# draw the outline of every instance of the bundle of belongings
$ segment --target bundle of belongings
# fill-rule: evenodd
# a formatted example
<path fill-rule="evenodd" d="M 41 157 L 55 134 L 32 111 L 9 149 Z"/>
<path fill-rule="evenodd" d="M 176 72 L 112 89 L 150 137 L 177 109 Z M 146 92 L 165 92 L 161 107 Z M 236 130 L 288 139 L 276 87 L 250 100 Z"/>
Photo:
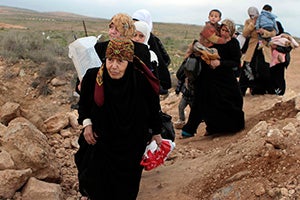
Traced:
<path fill-rule="evenodd" d="M 270 67 L 272 67 L 280 63 L 284 63 L 286 60 L 286 50 L 282 51 L 279 49 L 286 48 L 287 48 L 291 50 L 296 48 L 300 46 L 299 45 L 295 39 L 290 35 L 286 33 L 285 33 L 280 34 L 280 35 L 272 37 L 270 42 L 269 43 L 272 49 L 272 59 L 270 65 Z"/>
<path fill-rule="evenodd" d="M 154 139 L 146 148 L 142 159 L 140 163 L 143 167 L 144 165 L 144 169 L 148 171 L 153 169 L 159 166 L 164 163 L 164 162 L 168 157 L 175 147 L 175 143 L 170 140 L 166 139 L 162 139 L 162 142 L 160 146 L 159 147 Z"/>
<path fill-rule="evenodd" d="M 193 45 L 194 54 L 197 56 L 198 55 L 209 65 L 211 60 L 220 59 L 220 57 L 218 53 L 217 49 L 213 48 L 210 48 L 206 47 L 198 42 L 199 41 L 195 41 Z"/>
<path fill-rule="evenodd" d="M 95 45 L 101 36 L 100 34 L 98 37 L 92 36 L 85 37 L 79 38 L 74 41 L 70 44 L 69 45 L 69 58 L 71 58 L 75 67 L 79 80 L 81 81 L 86 72 L 89 68 L 97 67 L 101 66 L 102 63 L 97 54 L 94 48 Z"/>

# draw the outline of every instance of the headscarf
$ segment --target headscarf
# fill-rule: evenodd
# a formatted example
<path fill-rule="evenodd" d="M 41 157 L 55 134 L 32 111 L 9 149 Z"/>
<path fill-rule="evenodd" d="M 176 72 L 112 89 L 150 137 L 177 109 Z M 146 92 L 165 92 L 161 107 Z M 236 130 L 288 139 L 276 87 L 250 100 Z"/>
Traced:
<path fill-rule="evenodd" d="M 227 30 L 228 28 L 229 34 L 231 37 L 234 35 L 235 31 L 235 24 L 232 20 L 226 19 L 222 21 L 221 26 L 226 26 Z"/>
<path fill-rule="evenodd" d="M 125 38 L 130 39 L 134 36 L 135 30 L 134 22 L 130 16 L 126 14 L 122 13 L 117 13 L 119 14 L 114 15 L 111 19 L 109 23 L 109 25 L 113 24 L 115 25 L 117 30 L 120 32 L 121 36 Z"/>
<path fill-rule="evenodd" d="M 109 41 L 106 51 L 106 58 L 116 58 L 122 60 L 126 60 L 129 62 L 133 62 L 134 52 L 134 46 L 133 42 L 129 39 L 113 39 Z M 96 103 L 100 108 L 104 103 L 104 89 L 103 80 L 104 66 L 101 66 L 97 74 L 95 86 L 94 97 Z"/>
<path fill-rule="evenodd" d="M 147 23 L 143 21 L 138 21 L 134 22 L 135 27 L 137 31 L 141 32 L 145 37 L 145 39 L 144 44 L 148 45 L 148 41 L 150 37 L 150 32 L 151 32 L 149 27 Z"/>
<path fill-rule="evenodd" d="M 109 41 L 106 51 L 106 58 L 116 58 L 122 60 L 126 60 L 128 61 L 130 66 L 134 64 L 135 69 L 139 70 L 143 73 L 150 84 L 155 93 L 158 94 L 159 92 L 159 82 L 158 80 L 153 74 L 150 70 L 138 57 L 134 56 L 134 46 L 133 42 L 129 39 L 113 39 Z M 99 107 L 101 107 L 104 103 L 104 78 L 103 80 L 104 71 L 106 68 L 105 66 L 101 66 L 97 74 L 94 93 L 94 100 Z M 124 77 L 126 75 L 126 71 L 125 73 Z M 126 70 L 127 71 L 128 67 Z"/>
<path fill-rule="evenodd" d="M 109 41 L 106 51 L 106 58 L 113 59 L 111 58 L 115 58 L 119 60 L 125 60 L 131 62 L 133 62 L 134 49 L 134 45 L 132 41 L 131 40 L 119 39 L 114 39 Z"/>
<path fill-rule="evenodd" d="M 249 16 L 253 15 L 255 17 L 259 16 L 259 12 L 257 8 L 255 7 L 249 7 L 248 10 L 248 14 Z"/>
<path fill-rule="evenodd" d="M 150 33 L 152 31 L 153 27 L 153 23 L 151 15 L 149 11 L 145 9 L 142 9 L 135 11 L 133 15 L 132 16 L 133 19 L 139 21 L 143 21 L 147 23 L 150 29 Z"/>

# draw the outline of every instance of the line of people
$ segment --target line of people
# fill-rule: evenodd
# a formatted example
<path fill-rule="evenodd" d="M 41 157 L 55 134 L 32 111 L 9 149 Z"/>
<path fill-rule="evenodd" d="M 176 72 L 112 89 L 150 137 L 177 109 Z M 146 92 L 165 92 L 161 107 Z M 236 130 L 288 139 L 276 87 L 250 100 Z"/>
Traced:
<path fill-rule="evenodd" d="M 137 196 L 143 168 L 140 164 L 146 145 L 154 139 L 159 146 L 162 141 L 162 122 L 159 112 L 161 111 L 159 95 L 166 94 L 171 87 L 171 77 L 168 68 L 171 60 L 160 39 L 152 33 L 152 21 L 150 13 L 145 8 L 135 12 L 132 16 L 122 13 L 114 15 L 109 22 L 109 41 L 99 42 L 95 45 L 95 50 L 101 61 L 103 66 L 89 69 L 84 76 L 80 86 L 80 97 L 78 105 L 79 123 L 84 127 L 78 140 L 80 147 L 75 156 L 75 162 L 78 169 L 79 190 L 82 195 L 81 200 L 116 199 L 134 200 Z M 176 75 L 179 81 L 176 94 L 182 92 L 183 96 L 179 105 L 179 122 L 174 124 L 178 128 L 182 128 L 181 137 L 186 138 L 194 136 L 200 123 L 204 122 L 206 126 L 206 135 L 233 133 L 241 131 L 245 126 L 245 121 L 243 109 L 243 97 L 246 93 L 246 89 L 250 86 L 251 94 L 284 94 L 285 88 L 285 83 L 280 82 L 284 74 L 283 68 L 288 65 L 288 50 L 282 52 L 279 47 L 281 43 L 288 43 L 294 47 L 298 44 L 286 35 L 275 40 L 276 30 L 280 30 L 279 26 L 272 27 L 256 24 L 259 14 L 257 9 L 251 7 L 248 11 L 250 19 L 246 20 L 243 36 L 248 39 L 246 51 L 243 56 L 239 42 L 235 36 L 236 31 L 234 21 L 227 19 L 221 21 L 222 12 L 215 8 L 209 12 L 208 21 L 201 31 L 198 39 L 193 41 L 188 47 L 184 60 Z M 277 62 L 270 68 L 271 57 L 271 47 L 275 50 Z M 187 121 L 183 110 L 188 104 L 191 108 Z M 237 79 L 239 69 L 241 76 Z M 242 60 L 244 65 L 240 69 Z"/>
<path fill-rule="evenodd" d="M 198 125 L 204 121 L 206 125 L 207 135 L 218 133 L 225 133 L 236 132 L 243 129 L 245 123 L 242 108 L 242 101 L 237 96 L 245 96 L 248 87 L 252 95 L 274 94 L 279 95 L 283 95 L 286 89 L 285 78 L 285 73 L 290 61 L 290 51 L 299 46 L 295 39 L 283 30 L 281 23 L 275 20 L 276 16 L 271 13 L 272 9 L 271 5 L 265 4 L 260 14 L 256 7 L 249 7 L 248 12 L 249 18 L 245 22 L 243 31 L 239 37 L 235 34 L 232 35 L 230 42 L 239 39 L 239 47 L 241 55 L 233 53 L 228 56 L 229 52 L 237 51 L 238 47 L 231 47 L 223 56 L 219 50 L 230 44 L 222 32 L 220 28 L 224 27 L 224 23 L 228 23 L 228 20 L 223 20 L 220 26 L 221 16 L 221 11 L 214 9 L 209 12 L 208 21 L 200 33 L 200 37 L 198 41 L 194 41 L 188 48 L 186 57 L 176 74 L 178 81 L 176 93 L 182 92 L 182 98 L 178 107 L 179 119 L 175 123 L 175 128 L 182 129 L 181 137 L 186 138 L 196 135 Z M 182 74 L 183 70 L 186 66 L 186 59 L 192 55 L 201 58 L 201 73 L 198 81 L 191 85 L 191 80 Z M 227 81 L 221 82 L 225 75 L 218 77 L 217 73 L 222 70 L 216 70 L 214 65 L 218 60 L 222 64 L 230 61 L 231 70 L 238 81 L 231 81 L 233 76 L 225 78 Z M 184 111 L 188 104 L 191 108 L 187 122 Z M 214 75 L 210 78 L 210 73 L 206 74 L 206 64 L 212 69 Z M 241 63 L 235 62 L 238 58 L 240 58 Z M 190 93 L 195 102 L 190 101 L 191 98 Z M 217 52 L 220 58 L 215 57 Z M 239 91 L 235 88 L 237 84 Z M 210 54 L 214 51 L 214 55 Z M 233 21 L 229 20 L 234 25 Z"/>
<path fill-rule="evenodd" d="M 239 82 L 242 93 L 245 97 L 248 87 L 251 94 L 256 95 L 271 94 L 284 95 L 286 89 L 285 76 L 285 72 L 290 62 L 290 51 L 300 45 L 286 32 L 284 30 L 280 22 L 276 20 L 276 16 L 272 14 L 272 7 L 267 4 L 263 6 L 261 14 L 256 7 L 250 7 L 248 10 L 249 19 L 245 20 L 244 29 L 242 34 L 246 39 L 247 43 L 243 57 L 243 65 Z"/>
<path fill-rule="evenodd" d="M 239 43 L 235 37 L 235 25 L 232 20 L 226 19 L 219 24 L 222 15 L 220 10 L 214 9 L 209 12 L 208 21 L 200 33 L 199 39 L 194 41 L 189 47 L 183 63 L 181 67 L 186 68 L 188 67 L 185 61 L 193 57 L 198 57 L 201 64 L 195 67 L 201 67 L 201 71 L 194 81 L 187 76 L 182 76 L 192 83 L 193 87 L 187 86 L 193 89 L 193 100 L 186 125 L 182 114 L 179 120 L 174 126 L 183 125 L 181 134 L 182 138 L 187 138 L 192 137 L 197 133 L 197 129 L 201 122 L 206 123 L 206 131 L 205 135 L 232 133 L 238 132 L 243 129 L 245 125 L 243 107 L 243 98 L 233 69 L 240 67 L 241 57 L 241 53 Z M 181 83 L 184 80 L 180 78 L 179 73 L 176 74 Z M 180 113 L 182 113 L 183 106 L 179 105 Z M 181 71 L 187 72 L 187 68 Z"/>

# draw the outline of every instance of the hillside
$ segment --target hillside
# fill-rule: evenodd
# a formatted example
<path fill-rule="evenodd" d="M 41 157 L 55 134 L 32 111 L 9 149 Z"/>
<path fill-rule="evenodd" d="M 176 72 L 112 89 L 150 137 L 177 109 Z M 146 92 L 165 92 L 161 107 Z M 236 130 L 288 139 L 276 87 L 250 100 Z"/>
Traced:
<path fill-rule="evenodd" d="M 180 130 L 176 130 L 176 148 L 164 165 L 148 172 L 144 171 L 138 200 L 158 200 L 162 199 L 171 200 L 205 200 L 209 199 L 218 200 L 238 199 L 242 200 L 247 199 L 274 200 L 280 199 L 295 200 L 300 198 L 300 117 L 298 113 L 299 108 L 300 78 L 300 59 L 299 48 L 291 53 L 292 60 L 290 65 L 286 71 L 287 91 L 284 96 L 265 95 L 261 96 L 252 96 L 248 93 L 244 98 L 244 110 L 246 118 L 246 129 L 234 135 L 216 136 L 203 136 L 205 126 L 201 123 L 195 137 L 187 139 L 179 139 Z M 53 92 L 47 96 L 39 95 L 37 89 L 32 87 L 33 80 L 36 76 L 36 72 L 41 66 L 29 60 L 21 60 L 14 64 L 9 63 L 6 58 L 0 57 L 0 108 L 7 102 L 14 102 L 19 103 L 22 109 L 31 111 L 45 120 L 58 113 L 65 113 L 70 111 L 71 104 L 77 101 L 73 95 L 73 88 L 70 83 L 75 72 L 69 72 L 58 78 L 66 83 L 58 86 L 49 85 Z M 67 31 L 82 31 L 81 19 L 69 17 L 63 18 L 66 14 L 52 17 L 60 21 L 54 25 L 52 21 L 25 20 L 19 21 L 21 15 L 37 15 L 43 18 L 50 17 L 47 13 L 37 13 L 26 10 L 18 15 L 13 15 L 11 10 L 7 11 L 0 7 L 0 23 L 24 27 L 40 31 L 45 29 L 58 30 L 68 27 Z M 199 28 L 191 25 L 167 24 L 154 24 L 155 29 L 162 37 L 175 63 L 171 67 L 174 73 L 183 53 L 177 43 L 181 35 L 187 43 L 191 41 Z M 76 176 L 76 170 L 73 160 L 73 156 L 77 148 L 67 148 L 64 154 L 69 154 L 62 157 L 56 154 L 59 163 L 70 163 L 62 166 L 61 186 L 64 194 L 64 199 L 73 200 L 78 199 Z M 161 101 L 163 111 L 173 116 L 173 122 L 179 118 L 177 108 L 180 98 L 174 94 L 174 88 L 172 88 L 168 97 Z M 88 28 L 93 27 L 91 33 L 106 32 L 106 20 L 102 20 L 104 28 L 100 29 L 98 25 L 102 19 L 86 19 Z M 53 142 L 55 136 L 60 149 L 64 149 L 65 139 L 60 137 L 60 132 L 52 135 L 47 135 L 49 142 L 54 149 L 58 145 Z M 77 139 L 79 131 L 71 129 L 71 139 Z M 188 26 L 193 30 L 186 34 L 183 28 Z M 1 137 L 4 133 L 0 133 L 0 148 L 2 144 Z M 14 199 L 20 199 L 17 194 Z M 171 34 L 169 30 L 175 30 Z"/>

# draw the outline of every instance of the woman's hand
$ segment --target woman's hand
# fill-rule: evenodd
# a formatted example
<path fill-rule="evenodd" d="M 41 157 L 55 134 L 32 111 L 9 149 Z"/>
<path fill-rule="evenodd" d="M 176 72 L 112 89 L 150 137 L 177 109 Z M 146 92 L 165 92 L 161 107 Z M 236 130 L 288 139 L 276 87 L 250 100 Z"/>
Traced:
<path fill-rule="evenodd" d="M 161 134 L 156 134 L 158 135 L 154 135 L 153 134 L 152 139 L 151 141 L 155 140 L 158 146 L 160 146 L 162 142 L 162 139 Z"/>
<path fill-rule="evenodd" d="M 96 144 L 97 140 L 96 140 L 98 136 L 97 137 L 96 133 L 93 132 L 92 125 L 89 125 L 85 127 L 84 130 L 84 134 L 83 132 L 84 137 L 88 144 L 92 144 L 92 145 Z"/>

